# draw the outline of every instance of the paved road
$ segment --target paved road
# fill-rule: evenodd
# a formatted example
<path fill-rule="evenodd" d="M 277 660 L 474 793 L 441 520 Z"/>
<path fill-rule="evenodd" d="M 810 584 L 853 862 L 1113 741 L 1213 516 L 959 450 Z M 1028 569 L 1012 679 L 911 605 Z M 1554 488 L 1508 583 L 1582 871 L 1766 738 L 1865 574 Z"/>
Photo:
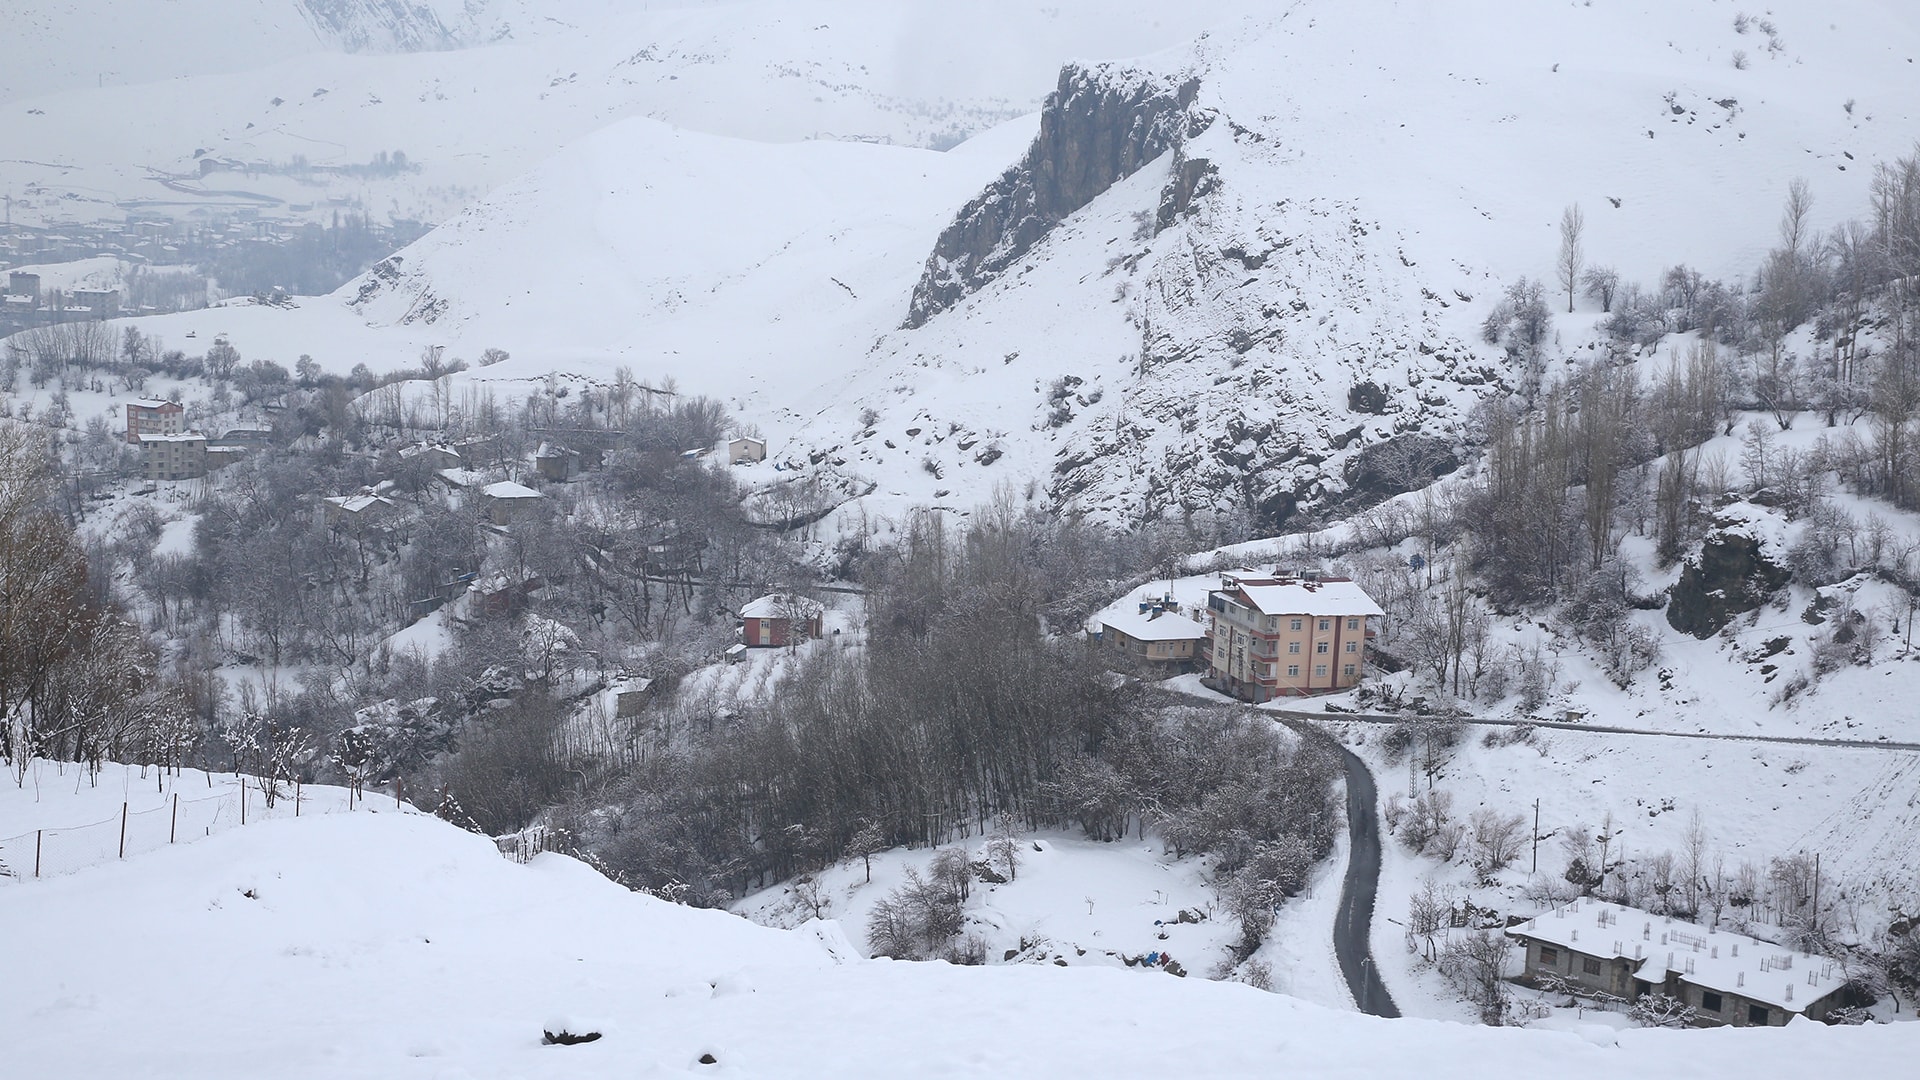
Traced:
<path fill-rule="evenodd" d="M 1828 738 L 1655 730 L 1579 722 L 1459 717 L 1458 722 L 1466 725 L 1492 727 L 1537 727 L 1591 733 L 1614 734 L 1704 740 L 1730 741 L 1920 752 L 1920 743 L 1882 740 L 1852 740 Z M 1287 720 L 1302 720 L 1319 723 L 1337 722 L 1379 724 L 1399 724 L 1409 721 L 1409 717 L 1385 714 L 1303 712 L 1290 710 L 1261 710 Z"/>
<path fill-rule="evenodd" d="M 1376 811 L 1377 793 L 1370 771 L 1359 757 L 1341 746 L 1340 751 L 1346 776 L 1350 852 L 1334 929 L 1335 954 L 1342 974 L 1360 1011 L 1380 1017 L 1397 1018 L 1401 1015 L 1381 979 L 1371 953 L 1370 934 L 1381 862 L 1380 833 Z"/>
<path fill-rule="evenodd" d="M 1336 960 L 1355 1004 L 1365 1014 L 1397 1019 L 1400 1014 L 1381 978 L 1371 952 L 1371 927 L 1382 857 L 1376 784 L 1365 763 L 1324 729 L 1309 721 L 1319 719 L 1306 714 L 1280 713 L 1278 719 L 1305 738 L 1317 740 L 1339 755 L 1345 775 L 1349 837 L 1349 853 L 1332 936 Z M 1272 716 L 1276 711 L 1260 710 Z"/>

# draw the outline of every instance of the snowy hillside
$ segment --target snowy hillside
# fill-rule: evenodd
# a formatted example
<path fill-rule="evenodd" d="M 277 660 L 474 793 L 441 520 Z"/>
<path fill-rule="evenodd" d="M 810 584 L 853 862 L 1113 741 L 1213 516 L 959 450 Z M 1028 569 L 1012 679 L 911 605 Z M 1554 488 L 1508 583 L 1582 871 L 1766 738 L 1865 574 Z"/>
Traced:
<path fill-rule="evenodd" d="M 205 74 L 246 70 L 314 51 L 382 52 L 444 49 L 510 38 L 521 39 L 580 24 L 582 17 L 602 16 L 617 6 L 609 0 L 181 0 L 130 5 L 109 0 L 20 0 L 8 6 L 5 63 L 0 63 L 0 103 L 88 87 L 138 84 Z"/>
<path fill-rule="evenodd" d="M 1509 1031 L 1423 1021 L 1376 1021 L 1233 985 L 1124 969 L 1060 969 L 1050 965 L 977 968 L 862 960 L 833 922 L 776 932 L 721 913 L 690 910 L 626 892 L 569 858 L 545 855 L 523 868 L 498 857 L 491 844 L 430 818 L 363 812 L 258 825 L 59 880 L 0 891 L 0 918 L 42 932 L 11 936 L 0 986 L 0 1035 L 22 1075 L 275 1076 L 630 1076 L 638 1073 L 879 1076 L 1243 1075 L 1616 1076 L 1658 1061 L 1663 1069 L 1711 1078 L 1815 1071 L 1843 1057 L 1851 1068 L 1894 1076 L 1916 1051 L 1916 1026 L 1697 1031 Z M 602 1032 L 590 1045 L 541 1046 L 541 1031 L 564 1027 Z"/>
<path fill-rule="evenodd" d="M 647 117 L 689 129 L 767 141 L 818 139 L 944 146 L 1037 107 L 1063 57 L 1133 54 L 1165 48 L 1256 4 L 1218 0 L 1166 13 L 1140 0 L 1119 6 L 1079 2 L 1039 9 L 1012 3 L 970 5 L 964 18 L 933 5 L 864 0 L 629 5 L 590 0 L 555 5 L 525 1 L 252 0 L 243 5 L 194 2 L 140 6 L 133 18 L 75 19 L 70 5 L 35 7 L 23 20 L 34 32 L 0 38 L 0 102 L 0 186 L 11 189 L 16 223 L 56 225 L 142 211 L 173 216 L 252 209 L 270 216 L 321 221 L 340 209 L 437 221 L 588 133 L 625 118 Z M 377 154 L 404 152 L 405 170 L 368 170 Z M 105 47 L 68 39 L 97 24 L 109 28 Z M 139 52 L 72 71 L 40 68 Z M 395 36 L 426 52 L 386 51 Z"/>
<path fill-rule="evenodd" d="M 1139 63 L 1069 67 L 1024 158 L 1013 127 L 964 147 L 965 164 L 883 156 L 860 146 L 821 146 L 796 154 L 627 126 L 606 131 L 502 190 L 400 257 L 401 281 L 370 281 L 341 291 L 371 324 L 472 352 L 502 344 L 538 373 L 546 363 L 605 379 L 615 364 L 715 395 L 772 435 L 777 457 L 865 477 L 879 507 L 973 503 L 1003 482 L 1111 521 L 1211 510 L 1272 528 L 1361 484 L 1378 487 L 1450 468 L 1471 407 L 1516 375 L 1477 331 L 1495 299 L 1519 276 L 1550 280 L 1561 208 L 1584 208 L 1588 261 L 1641 281 L 1680 261 L 1720 276 L 1748 273 L 1767 243 L 1787 183 L 1807 178 L 1819 225 L 1862 212 L 1872 164 L 1910 149 L 1915 128 L 1906 86 L 1920 32 L 1889 4 L 1789 5 L 1741 33 L 1725 5 L 1600 4 L 1520 10 L 1482 4 L 1447 12 L 1379 0 L 1355 5 L 1299 5 Z M 319 352 L 291 318 L 267 347 Z M 1563 349 L 1583 342 L 1594 304 L 1582 297 Z M 445 300 L 446 321 L 423 328 L 421 297 Z M 816 241 L 760 250 L 766 235 Z M 902 267 L 925 272 L 911 303 Z M 1150 116 L 1161 135 L 1130 144 Z M 539 342 L 541 360 L 507 343 Z"/>

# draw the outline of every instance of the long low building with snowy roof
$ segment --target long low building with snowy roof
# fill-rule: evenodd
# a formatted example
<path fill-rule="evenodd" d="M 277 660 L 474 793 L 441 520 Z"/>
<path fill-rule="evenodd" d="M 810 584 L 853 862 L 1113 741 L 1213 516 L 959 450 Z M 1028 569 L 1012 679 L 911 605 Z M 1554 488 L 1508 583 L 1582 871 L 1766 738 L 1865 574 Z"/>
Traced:
<path fill-rule="evenodd" d="M 1822 1020 L 1839 1004 L 1846 979 L 1837 962 L 1743 935 L 1585 897 L 1506 930 L 1526 947 L 1525 976 L 1536 983 L 1556 983 L 1633 1002 L 1648 994 L 1664 994 L 1693 1009 L 1697 1025 L 1781 1026 L 1797 1015 Z"/>

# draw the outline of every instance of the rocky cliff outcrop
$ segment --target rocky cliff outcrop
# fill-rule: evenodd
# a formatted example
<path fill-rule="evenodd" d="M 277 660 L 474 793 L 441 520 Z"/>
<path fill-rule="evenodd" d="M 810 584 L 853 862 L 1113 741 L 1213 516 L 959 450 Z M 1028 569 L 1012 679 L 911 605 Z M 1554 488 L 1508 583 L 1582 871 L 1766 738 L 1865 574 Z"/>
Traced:
<path fill-rule="evenodd" d="M 962 209 L 938 239 L 914 292 L 905 325 L 916 328 L 983 285 L 1025 255 L 1054 225 L 1207 126 L 1207 114 L 1192 109 L 1199 87 L 1198 80 L 1107 65 L 1085 67 L 1069 64 L 1043 107 L 1040 132 L 1023 158 Z M 1179 194 L 1181 203 L 1190 198 L 1206 167 L 1202 163 L 1179 174 L 1188 180 Z"/>
<path fill-rule="evenodd" d="M 1685 560 L 1680 578 L 1672 588 L 1666 614 L 1671 627 L 1701 639 L 1712 637 L 1738 614 L 1756 609 L 1792 579 L 1790 570 L 1774 560 L 1768 546 L 1756 531 L 1741 521 L 1721 521 L 1705 539 L 1699 552 Z"/>

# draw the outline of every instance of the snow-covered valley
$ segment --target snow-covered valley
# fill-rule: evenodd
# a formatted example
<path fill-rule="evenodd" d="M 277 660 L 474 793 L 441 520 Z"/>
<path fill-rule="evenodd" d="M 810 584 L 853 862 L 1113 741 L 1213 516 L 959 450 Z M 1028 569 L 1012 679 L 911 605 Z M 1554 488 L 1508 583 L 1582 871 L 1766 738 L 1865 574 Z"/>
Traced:
<path fill-rule="evenodd" d="M 1912 628 L 1920 599 L 1920 20 L 1893 0 L 1432 5 L 1396 0 L 940 6 L 879 0 L 257 0 L 141 6 L 30 0 L 0 29 L 0 335 L 0 920 L 31 929 L 0 946 L 0 1040 L 24 1075 L 1522 1075 L 1778 1075 L 1837 1066 L 1898 1072 L 1920 1042 L 1920 725 Z M 1729 1013 L 1630 982 L 1590 995 L 1506 932 L 1573 903 L 1646 911 L 1646 935 L 1728 934 L 1801 963 L 1821 1009 Z M 1278 680 L 1284 646 L 1221 630 L 1242 578 L 1315 593 L 1330 579 L 1367 600 L 1346 641 L 1357 689 L 1235 702 L 1230 664 Z M 313 257 L 331 294 L 222 282 L 217 266 L 273 274 Z"/>

